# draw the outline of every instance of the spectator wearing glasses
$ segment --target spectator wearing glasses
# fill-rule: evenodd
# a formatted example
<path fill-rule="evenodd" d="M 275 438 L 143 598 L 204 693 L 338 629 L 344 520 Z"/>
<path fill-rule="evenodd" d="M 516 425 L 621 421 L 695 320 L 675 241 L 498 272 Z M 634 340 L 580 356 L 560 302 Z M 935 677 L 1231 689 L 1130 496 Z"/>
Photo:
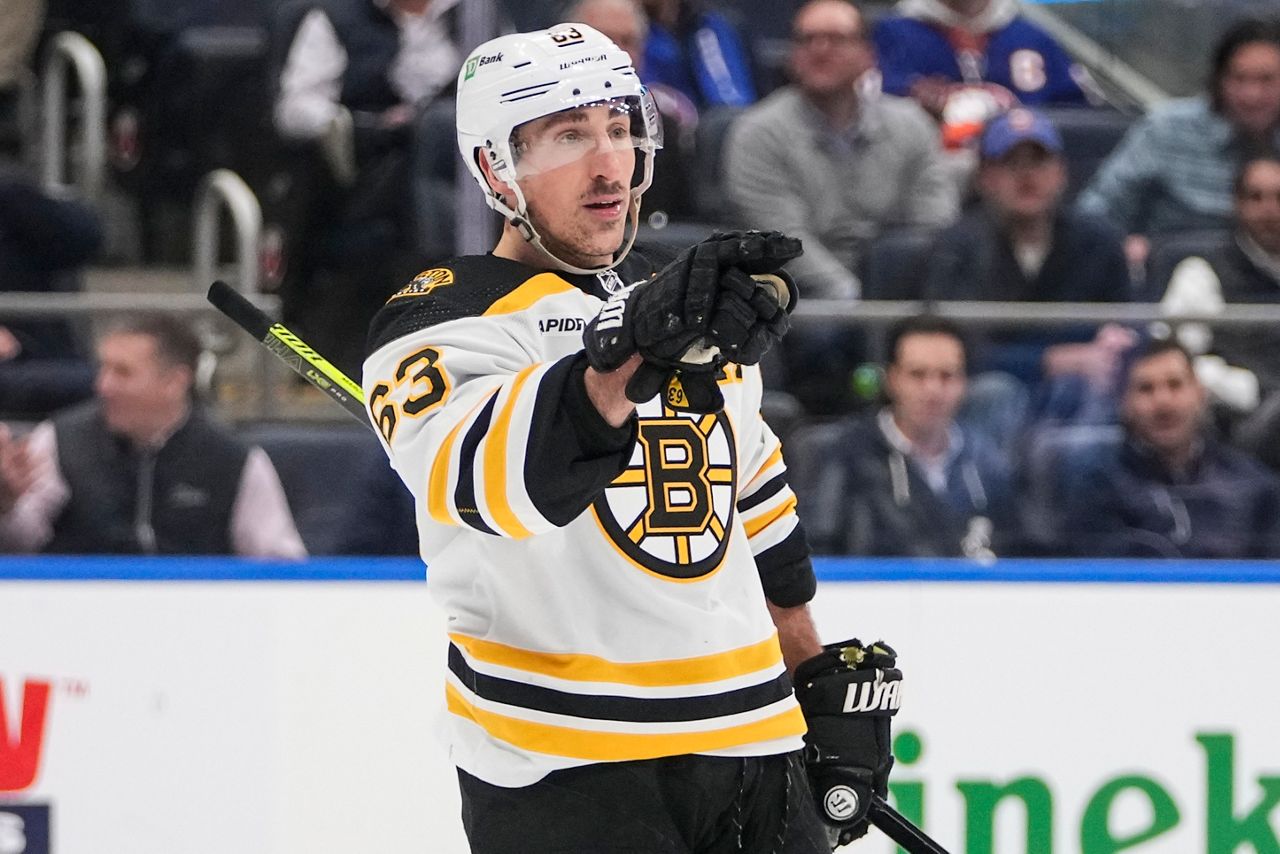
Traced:
<path fill-rule="evenodd" d="M 1223 559 L 1280 557 L 1280 481 L 1252 457 L 1218 441 L 1206 427 L 1207 393 L 1193 371 L 1191 355 L 1175 340 L 1152 340 L 1135 352 L 1123 382 L 1122 415 L 1126 438 L 1113 452 L 1097 454 L 1063 508 L 1068 547 L 1083 555 L 1104 556 Z"/>
<path fill-rule="evenodd" d="M 1125 249 L 1132 263 L 1144 264 L 1150 249 L 1150 236 L 1168 232 L 1230 228 L 1233 207 L 1232 186 L 1241 163 L 1253 155 L 1276 151 L 1280 141 L 1280 20 L 1244 20 L 1230 28 L 1215 48 L 1208 94 L 1161 104 L 1133 127 L 1101 167 L 1078 201 L 1082 210 L 1107 216 L 1129 236 Z"/>

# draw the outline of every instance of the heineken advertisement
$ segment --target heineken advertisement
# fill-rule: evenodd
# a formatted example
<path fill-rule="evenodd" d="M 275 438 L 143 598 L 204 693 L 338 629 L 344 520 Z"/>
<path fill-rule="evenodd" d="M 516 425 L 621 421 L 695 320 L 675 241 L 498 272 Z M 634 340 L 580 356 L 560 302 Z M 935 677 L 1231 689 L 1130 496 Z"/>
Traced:
<path fill-rule="evenodd" d="M 1170 854 L 1280 854 L 1280 690 L 1267 663 L 1280 640 L 1280 587 L 1255 585 L 1079 584 L 823 584 L 813 607 L 824 639 L 836 641 L 841 629 L 864 639 L 883 638 L 897 648 L 904 675 L 902 710 L 895 719 L 895 765 L 889 800 L 954 854 L 1105 854 L 1123 851 Z M 855 854 L 895 851 L 896 845 L 860 842 L 843 850 Z"/>
<path fill-rule="evenodd" d="M 420 581 L 421 566 L 363 562 L 283 566 L 231 561 L 136 562 L 87 571 L 84 562 L 30 566 L 0 561 L 0 851 L 4 854 L 223 854 L 337 854 L 355 851 L 466 854 L 454 773 L 439 735 L 443 718 L 444 622 Z M 1230 583 L 1237 565 L 1216 565 L 1209 583 L 1173 583 L 1147 565 L 1129 575 L 1057 562 L 939 574 L 850 561 L 822 563 L 813 613 L 824 641 L 884 639 L 896 648 L 904 675 L 890 800 L 953 854 L 1280 854 L 1280 583 Z M 893 854 L 897 847 L 874 830 L 845 854 Z M 381 583 L 354 580 L 377 571 Z"/>

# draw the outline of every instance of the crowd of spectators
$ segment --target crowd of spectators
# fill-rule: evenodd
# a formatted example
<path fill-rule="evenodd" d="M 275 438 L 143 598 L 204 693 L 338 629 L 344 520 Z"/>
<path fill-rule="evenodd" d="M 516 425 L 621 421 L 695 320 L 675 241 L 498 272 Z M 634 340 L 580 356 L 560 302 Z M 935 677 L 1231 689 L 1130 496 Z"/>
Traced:
<path fill-rule="evenodd" d="M 806 253 L 791 266 L 804 297 L 854 304 L 863 298 L 924 299 L 922 315 L 889 328 L 819 319 L 797 322 L 768 373 L 773 398 L 794 401 L 797 493 L 816 549 L 832 553 L 988 558 L 1018 554 L 1279 557 L 1280 340 L 1266 328 L 1191 324 L 961 327 L 927 310 L 933 301 L 1159 303 L 1168 316 L 1211 315 L 1227 304 L 1280 303 L 1280 20 L 1243 20 L 1227 30 L 1208 59 L 1208 86 L 1201 96 L 1162 103 L 1139 118 L 1076 198 L 1067 190 L 1074 151 L 1055 120 L 1067 110 L 1109 110 L 1087 72 L 1012 0 L 903 0 L 878 11 L 841 0 L 797 2 L 784 53 L 761 54 L 738 4 L 691 0 L 578 0 L 510 16 L 524 26 L 571 18 L 599 29 L 629 53 L 663 114 L 667 138 L 645 206 L 652 227 L 669 219 L 775 229 L 803 238 Z M 281 290 L 286 320 L 353 377 L 358 375 L 368 318 L 409 274 L 453 253 L 455 154 L 452 83 L 468 51 L 459 21 L 462 0 L 296 0 L 263 3 L 274 56 L 263 66 L 270 132 L 291 188 L 283 211 L 288 263 Z M 177 505 L 157 516 L 178 521 L 198 497 L 219 507 L 219 530 L 199 540 L 212 551 L 297 556 L 306 553 L 267 455 L 218 428 L 192 389 L 195 366 L 146 318 L 100 337 L 95 368 L 78 327 L 0 319 L 0 406 L 6 416 L 41 422 L 26 437 L 0 440 L 0 530 L 9 549 L 171 551 L 178 540 L 139 523 L 137 483 L 150 477 Z M 0 24 L 0 283 L 5 291 L 68 291 L 102 242 L 101 223 L 84 203 L 40 189 L 19 158 L 21 82 L 40 29 L 38 0 Z M 412 549 L 372 522 L 411 518 L 402 488 L 379 469 L 351 490 L 364 496 L 343 528 L 365 533 L 336 548 L 353 552 Z M 182 457 L 182 437 L 195 430 L 222 449 L 216 479 L 194 485 L 149 468 Z M 85 495 L 95 472 L 64 451 L 89 442 L 118 479 L 112 495 Z M 881 248 L 909 236 L 905 273 L 890 281 L 877 273 Z M 123 403 L 124 367 L 170 397 Z M 1067 465 L 1076 467 L 1045 508 L 1036 481 Z M 136 406 L 159 412 L 139 434 L 117 410 Z M 271 507 L 246 511 L 240 496 L 250 479 Z M 277 552 L 245 526 L 273 521 Z M 697 193 L 714 186 L 712 211 Z"/>

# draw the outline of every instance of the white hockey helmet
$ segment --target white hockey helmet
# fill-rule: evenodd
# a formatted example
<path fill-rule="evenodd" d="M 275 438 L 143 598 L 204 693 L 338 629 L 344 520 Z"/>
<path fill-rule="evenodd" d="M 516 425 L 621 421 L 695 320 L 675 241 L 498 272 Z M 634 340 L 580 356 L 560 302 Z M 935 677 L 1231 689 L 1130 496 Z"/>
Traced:
<path fill-rule="evenodd" d="M 628 55 L 597 30 L 580 23 L 566 23 L 545 30 L 501 36 L 475 48 L 460 70 L 457 82 L 457 140 L 464 162 L 484 193 L 488 205 L 517 227 L 523 236 L 566 271 L 578 273 L 597 273 L 615 266 L 627 254 L 635 237 L 641 196 L 651 183 L 654 153 L 662 146 L 662 129 L 658 111 L 647 89 L 641 84 Z M 631 116 L 631 143 L 637 150 L 639 160 L 630 191 L 629 219 L 631 232 L 613 263 L 589 271 L 572 265 L 548 252 L 528 215 L 526 200 L 519 186 L 518 153 L 510 148 L 513 131 L 527 122 L 562 111 L 596 105 L 608 105 Z M 486 158 L 496 176 L 514 189 L 515 207 L 510 206 L 489 184 L 480 166 L 480 157 Z"/>

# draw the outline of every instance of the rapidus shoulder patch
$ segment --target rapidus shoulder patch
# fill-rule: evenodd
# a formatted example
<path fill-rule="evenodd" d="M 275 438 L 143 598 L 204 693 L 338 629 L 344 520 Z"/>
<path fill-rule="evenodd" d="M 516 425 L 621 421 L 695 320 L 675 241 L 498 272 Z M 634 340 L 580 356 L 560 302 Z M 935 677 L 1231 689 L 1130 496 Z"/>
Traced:
<path fill-rule="evenodd" d="M 409 297 L 425 296 L 429 294 L 436 288 L 453 284 L 455 280 L 453 269 L 441 267 L 425 270 L 414 277 L 409 284 L 391 296 L 388 301 Z"/>

